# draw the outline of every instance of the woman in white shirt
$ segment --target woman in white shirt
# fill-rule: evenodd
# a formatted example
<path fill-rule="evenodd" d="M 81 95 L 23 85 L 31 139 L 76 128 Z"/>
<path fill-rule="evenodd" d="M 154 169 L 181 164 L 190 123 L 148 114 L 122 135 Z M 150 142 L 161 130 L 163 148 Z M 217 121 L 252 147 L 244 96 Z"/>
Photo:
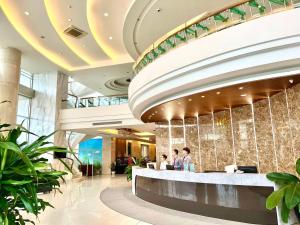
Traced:
<path fill-rule="evenodd" d="M 160 170 L 166 170 L 166 165 L 168 164 L 167 159 L 167 155 L 163 154 L 162 157 L 160 165 Z"/>

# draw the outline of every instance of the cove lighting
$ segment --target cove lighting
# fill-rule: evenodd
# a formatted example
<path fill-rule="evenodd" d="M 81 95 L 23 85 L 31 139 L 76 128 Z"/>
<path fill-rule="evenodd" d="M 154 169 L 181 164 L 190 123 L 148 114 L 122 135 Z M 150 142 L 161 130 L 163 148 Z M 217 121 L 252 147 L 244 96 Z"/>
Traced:
<path fill-rule="evenodd" d="M 51 23 L 58 35 L 64 43 L 68 46 L 71 51 L 75 53 L 78 57 L 88 64 L 92 66 L 95 62 L 96 61 L 92 58 L 76 44 L 69 39 L 64 33 L 64 27 L 61 26 L 60 19 L 61 18 L 57 12 L 55 8 L 55 4 L 53 4 L 52 0 L 44 0 L 44 3 L 47 14 L 49 19 Z M 70 23 L 72 20 L 70 17 L 68 20 Z"/>
<path fill-rule="evenodd" d="M 99 28 L 99 22 L 97 19 L 97 14 L 94 9 L 94 7 L 97 3 L 97 0 L 87 0 L 86 11 L 88 24 L 91 32 L 99 47 L 103 50 L 105 54 L 113 60 L 117 60 L 118 58 L 118 52 L 117 52 L 112 48 L 110 46 L 106 41 L 107 39 L 102 36 L 101 34 L 105 33 L 104 31 Z"/>

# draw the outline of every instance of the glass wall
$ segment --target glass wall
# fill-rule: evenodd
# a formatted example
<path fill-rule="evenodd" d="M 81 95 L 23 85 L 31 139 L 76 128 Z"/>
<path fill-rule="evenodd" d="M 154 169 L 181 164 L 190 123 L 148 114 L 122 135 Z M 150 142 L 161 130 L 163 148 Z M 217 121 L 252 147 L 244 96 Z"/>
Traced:
<path fill-rule="evenodd" d="M 17 124 L 22 124 L 26 129 L 30 130 L 30 125 L 31 105 L 31 98 L 24 96 L 19 94 L 18 102 L 17 117 Z M 20 84 L 21 84 L 29 88 L 32 88 L 32 74 L 29 73 L 23 70 L 21 70 L 20 79 Z M 24 132 L 20 138 L 21 143 L 22 142 L 25 141 L 29 141 L 29 134 L 25 134 Z"/>

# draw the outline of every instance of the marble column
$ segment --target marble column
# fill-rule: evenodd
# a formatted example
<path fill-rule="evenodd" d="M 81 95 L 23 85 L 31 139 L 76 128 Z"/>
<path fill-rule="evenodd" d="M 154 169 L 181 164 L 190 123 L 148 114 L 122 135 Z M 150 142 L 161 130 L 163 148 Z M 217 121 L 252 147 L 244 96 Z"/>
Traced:
<path fill-rule="evenodd" d="M 111 174 L 111 167 L 112 159 L 111 155 L 112 153 L 112 149 L 114 145 L 114 138 L 113 140 L 111 136 L 102 136 L 103 140 L 102 155 L 102 174 L 107 175 Z"/>
<path fill-rule="evenodd" d="M 5 123 L 14 124 L 16 123 L 17 107 L 18 99 L 19 85 L 20 73 L 21 53 L 19 50 L 12 48 L 0 48 L 0 107 L 0 123 Z"/>

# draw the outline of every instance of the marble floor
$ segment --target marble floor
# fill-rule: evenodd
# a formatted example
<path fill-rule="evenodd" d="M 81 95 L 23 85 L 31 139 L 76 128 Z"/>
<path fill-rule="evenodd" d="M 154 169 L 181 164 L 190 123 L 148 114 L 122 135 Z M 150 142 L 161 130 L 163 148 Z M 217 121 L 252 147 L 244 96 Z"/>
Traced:
<path fill-rule="evenodd" d="M 44 199 L 50 202 L 55 208 L 47 208 L 46 211 L 41 214 L 35 224 L 44 225 L 149 225 L 150 223 L 143 222 L 141 218 L 139 219 L 135 219 L 117 212 L 104 204 L 100 199 L 100 193 L 109 188 L 116 189 L 128 188 L 130 184 L 126 180 L 126 176 L 117 176 L 113 178 L 110 176 L 103 176 L 92 178 L 69 181 L 67 184 L 62 185 L 61 189 L 64 194 L 56 193 L 41 195 Z M 183 212 L 179 212 L 154 205 L 149 206 L 146 202 L 142 203 L 140 199 L 136 199 L 135 201 L 128 202 L 124 201 L 119 204 L 125 204 L 137 213 L 156 217 L 158 221 L 164 220 L 164 223 L 151 223 L 153 224 L 174 225 L 174 221 L 180 222 L 175 224 L 202 225 L 222 225 L 243 224 L 241 223 L 237 223 L 189 214 L 182 215 Z M 114 193 L 112 199 L 118 200 L 120 193 Z M 129 198 L 136 198 L 134 195 Z"/>
<path fill-rule="evenodd" d="M 76 180 L 70 181 L 61 188 L 63 194 L 57 193 L 53 193 L 42 195 L 44 199 L 49 201 L 55 208 L 47 208 L 45 212 L 41 214 L 36 222 L 37 225 L 111 225 L 149 225 L 147 223 L 125 216 L 109 208 L 102 203 L 99 197 L 101 192 L 108 187 L 116 187 L 127 186 L 129 185 L 124 176 L 112 178 L 109 176 L 103 176 L 98 177 L 85 179 L 86 180 Z"/>

